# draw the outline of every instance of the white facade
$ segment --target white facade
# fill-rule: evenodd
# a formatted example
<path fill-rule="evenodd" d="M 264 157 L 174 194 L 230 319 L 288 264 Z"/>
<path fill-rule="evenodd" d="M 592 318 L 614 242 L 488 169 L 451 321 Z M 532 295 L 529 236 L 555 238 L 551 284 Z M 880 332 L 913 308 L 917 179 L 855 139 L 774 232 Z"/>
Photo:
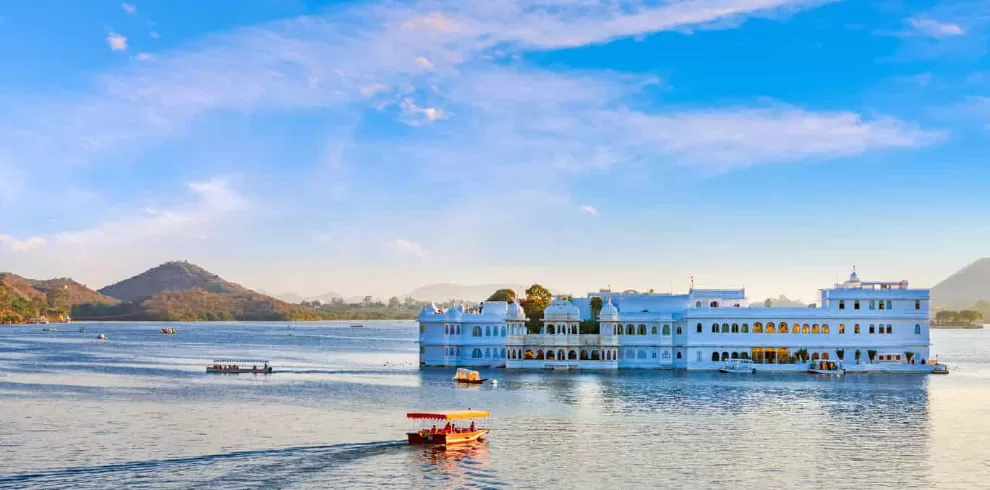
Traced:
<path fill-rule="evenodd" d="M 586 298 L 556 299 L 546 308 L 539 333 L 528 333 L 525 315 L 519 305 L 488 301 L 469 311 L 458 305 L 443 312 L 430 306 L 420 313 L 420 366 L 535 368 L 618 369 L 622 368 L 712 370 L 733 358 L 752 358 L 758 371 L 798 371 L 806 369 L 805 353 L 808 359 L 842 359 L 847 371 L 931 371 L 929 352 L 929 290 L 908 288 L 907 282 L 861 282 L 854 271 L 849 281 L 821 291 L 817 307 L 748 307 L 743 289 L 712 290 L 692 289 L 686 294 L 627 293 L 589 293 Z M 579 334 L 581 321 L 591 320 L 591 298 L 603 297 L 597 334 Z"/>

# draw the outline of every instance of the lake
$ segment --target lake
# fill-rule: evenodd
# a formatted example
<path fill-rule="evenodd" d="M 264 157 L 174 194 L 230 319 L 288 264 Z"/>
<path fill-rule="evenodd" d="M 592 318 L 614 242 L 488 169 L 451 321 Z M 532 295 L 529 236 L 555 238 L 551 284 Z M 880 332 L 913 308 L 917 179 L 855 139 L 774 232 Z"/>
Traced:
<path fill-rule="evenodd" d="M 382 321 L 351 329 L 348 322 L 179 324 L 103 323 L 56 325 L 58 332 L 42 332 L 42 326 L 0 326 L 0 487 L 59 488 L 352 488 L 387 486 L 403 488 L 623 488 L 635 486 L 702 488 L 988 488 L 990 477 L 990 330 L 932 330 L 933 352 L 953 370 L 949 376 L 871 374 L 826 379 L 800 374 L 729 375 L 673 371 L 621 371 L 614 373 L 586 373 L 482 371 L 483 376 L 498 379 L 498 386 L 459 388 L 451 384 L 452 369 L 418 369 L 416 323 Z M 487 442 L 446 453 L 405 445 L 406 411 L 467 407 L 491 410 L 493 431 Z M 271 359 L 277 374 L 207 375 L 203 369 L 216 358 Z M 177 335 L 159 335 L 165 325 L 179 329 Z"/>

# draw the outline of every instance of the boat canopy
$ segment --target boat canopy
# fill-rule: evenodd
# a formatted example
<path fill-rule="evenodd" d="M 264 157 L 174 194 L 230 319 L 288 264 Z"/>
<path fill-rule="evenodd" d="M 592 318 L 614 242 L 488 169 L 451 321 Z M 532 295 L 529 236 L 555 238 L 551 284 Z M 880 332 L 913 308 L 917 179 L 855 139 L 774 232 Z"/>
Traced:
<path fill-rule="evenodd" d="M 459 419 L 486 418 L 489 416 L 489 412 L 485 411 L 467 410 L 451 410 L 449 411 L 425 412 L 417 412 L 407 413 L 407 418 L 414 419 L 454 420 Z"/>
<path fill-rule="evenodd" d="M 242 363 L 268 363 L 271 361 L 265 360 L 258 360 L 236 359 L 222 359 L 220 360 L 213 360 L 212 362 L 216 364 L 221 364 Z"/>

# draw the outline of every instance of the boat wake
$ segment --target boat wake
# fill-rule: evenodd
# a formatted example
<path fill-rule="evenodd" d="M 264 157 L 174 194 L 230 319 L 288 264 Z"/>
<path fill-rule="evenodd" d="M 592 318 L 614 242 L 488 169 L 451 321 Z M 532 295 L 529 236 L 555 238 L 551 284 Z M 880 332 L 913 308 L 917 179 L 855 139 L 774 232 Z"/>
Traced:
<path fill-rule="evenodd" d="M 47 471 L 0 476 L 0 487 L 11 486 L 38 488 L 48 487 L 91 488 L 159 486 L 195 488 L 213 488 L 238 484 L 261 487 L 280 487 L 300 479 L 306 480 L 314 472 L 330 472 L 336 467 L 355 460 L 406 447 L 406 440 L 365 443 L 294 447 L 281 449 L 244 451 L 180 458 L 133 462 L 96 466 L 64 468 Z"/>

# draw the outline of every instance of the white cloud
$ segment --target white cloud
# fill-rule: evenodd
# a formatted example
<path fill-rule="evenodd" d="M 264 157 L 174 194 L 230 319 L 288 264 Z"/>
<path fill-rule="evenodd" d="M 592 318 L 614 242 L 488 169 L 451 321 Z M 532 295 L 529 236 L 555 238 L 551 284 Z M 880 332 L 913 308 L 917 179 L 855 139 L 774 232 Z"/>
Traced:
<path fill-rule="evenodd" d="M 160 38 L 160 34 L 158 32 L 154 31 L 153 31 L 149 33 L 149 36 L 154 39 L 158 39 Z"/>
<path fill-rule="evenodd" d="M 131 15 L 136 14 L 137 10 L 136 6 L 133 4 L 127 3 L 123 3 L 122 2 L 121 7 L 126 13 Z"/>
<path fill-rule="evenodd" d="M 578 209 L 579 213 L 595 216 L 599 214 L 598 210 L 594 207 L 590 205 L 581 205 Z"/>
<path fill-rule="evenodd" d="M 936 38 L 959 36 L 964 35 L 967 31 L 959 25 L 954 23 L 942 22 L 926 18 L 910 18 L 907 22 L 910 27 L 917 33 Z"/>
<path fill-rule="evenodd" d="M 153 55 L 146 53 L 139 53 L 135 58 L 139 61 L 148 61 L 153 59 Z"/>
<path fill-rule="evenodd" d="M 398 256 L 410 256 L 422 258 L 426 256 L 427 254 L 425 250 L 420 244 L 401 238 L 384 242 L 384 246 Z"/>
<path fill-rule="evenodd" d="M 403 115 L 403 121 L 407 124 L 413 126 L 419 126 L 433 123 L 438 120 L 447 118 L 449 115 L 440 109 L 433 107 L 419 107 L 411 98 L 406 98 L 401 103 L 401 107 Z"/>
<path fill-rule="evenodd" d="M 432 62 L 428 59 L 424 57 L 420 56 L 415 59 L 418 65 L 425 69 L 432 69 L 434 66 Z"/>
<path fill-rule="evenodd" d="M 110 32 L 107 36 L 106 40 L 112 51 L 121 51 L 127 49 L 127 39 L 125 36 L 112 32 Z"/>
<path fill-rule="evenodd" d="M 0 234 L 0 244 L 11 250 L 21 252 L 30 251 L 43 246 L 47 243 L 46 239 L 37 236 L 24 239 L 18 239 L 6 234 Z"/>

